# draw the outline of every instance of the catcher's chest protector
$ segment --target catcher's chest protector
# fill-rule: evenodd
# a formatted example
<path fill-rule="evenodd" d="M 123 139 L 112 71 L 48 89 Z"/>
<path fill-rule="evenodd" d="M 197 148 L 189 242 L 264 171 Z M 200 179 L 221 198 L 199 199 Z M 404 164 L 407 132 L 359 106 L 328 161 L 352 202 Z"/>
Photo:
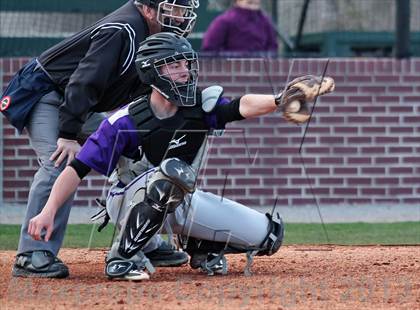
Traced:
<path fill-rule="evenodd" d="M 160 164 L 163 159 L 173 157 L 181 159 L 189 164 L 191 164 L 205 139 L 209 129 L 204 120 L 204 113 L 200 104 L 194 107 L 184 108 L 179 108 L 176 114 L 170 118 L 162 119 L 156 118 L 150 107 L 148 95 L 131 103 L 129 107 L 129 114 L 136 125 L 142 152 L 151 163 L 156 166 Z"/>

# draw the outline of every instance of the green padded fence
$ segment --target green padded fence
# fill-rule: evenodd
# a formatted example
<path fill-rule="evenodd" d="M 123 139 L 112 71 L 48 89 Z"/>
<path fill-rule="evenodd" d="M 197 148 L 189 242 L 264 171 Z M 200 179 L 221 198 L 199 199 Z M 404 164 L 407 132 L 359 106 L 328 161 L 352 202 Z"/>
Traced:
<path fill-rule="evenodd" d="M 70 12 L 95 13 L 110 12 L 121 5 L 127 1 L 121 0 L 93 1 L 83 0 L 73 0 L 69 1 L 57 0 L 52 1 L 50 0 L 0 0 L 0 11 L 14 11 L 37 12 Z"/>

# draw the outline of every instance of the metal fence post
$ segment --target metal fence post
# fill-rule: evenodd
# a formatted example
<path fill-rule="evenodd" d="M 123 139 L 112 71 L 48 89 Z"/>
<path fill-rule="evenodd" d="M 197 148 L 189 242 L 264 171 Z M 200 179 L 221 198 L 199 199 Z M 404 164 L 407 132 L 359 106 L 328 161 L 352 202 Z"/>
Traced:
<path fill-rule="evenodd" d="M 3 156 L 3 134 L 4 136 L 3 129 L 3 116 L 0 116 L 0 133 L 1 131 L 0 138 L 0 194 L 0 208 L 3 207 Z M 3 77 L 4 73 L 3 68 L 0 68 L 0 94 L 4 93 L 3 92 Z"/>
<path fill-rule="evenodd" d="M 406 58 L 410 56 L 410 0 L 395 0 L 396 4 L 396 29 L 395 34 L 396 38 L 395 43 L 395 56 L 398 58 Z"/>

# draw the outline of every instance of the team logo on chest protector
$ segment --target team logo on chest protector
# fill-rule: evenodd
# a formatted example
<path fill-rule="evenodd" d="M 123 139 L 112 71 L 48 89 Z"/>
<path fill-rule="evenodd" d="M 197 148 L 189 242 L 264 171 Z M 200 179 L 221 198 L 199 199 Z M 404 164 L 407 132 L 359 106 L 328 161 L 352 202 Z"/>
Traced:
<path fill-rule="evenodd" d="M 191 165 L 205 138 L 208 133 L 208 127 L 204 121 L 204 113 L 201 106 L 191 107 L 183 109 L 181 107 L 174 116 L 166 119 L 160 119 L 156 118 L 149 104 L 149 97 L 144 95 L 129 105 L 129 114 L 135 124 L 138 131 L 138 136 L 141 143 L 142 156 L 145 155 L 148 160 L 154 165 L 158 165 L 166 158 L 179 158 Z"/>
<path fill-rule="evenodd" d="M 187 144 L 187 141 L 180 141 L 186 137 L 186 135 L 183 135 L 183 136 L 177 139 L 172 139 L 169 143 L 168 150 L 169 150 L 183 146 Z"/>

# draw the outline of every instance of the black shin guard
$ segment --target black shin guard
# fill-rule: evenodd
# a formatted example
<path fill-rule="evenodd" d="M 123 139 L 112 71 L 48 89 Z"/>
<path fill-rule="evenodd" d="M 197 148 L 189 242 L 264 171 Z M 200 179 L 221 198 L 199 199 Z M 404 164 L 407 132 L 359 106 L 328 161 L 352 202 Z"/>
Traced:
<path fill-rule="evenodd" d="M 121 256 L 128 259 L 135 255 L 139 249 L 141 249 L 160 228 L 166 217 L 166 210 L 149 199 L 146 200 L 137 204 L 131 209 L 119 246 L 118 251 Z"/>
<path fill-rule="evenodd" d="M 129 213 L 119 242 L 118 253 L 124 258 L 129 259 L 139 251 L 152 237 L 161 227 L 165 220 L 168 213 L 172 213 L 183 201 L 185 193 L 193 191 L 195 182 L 194 173 L 190 167 L 184 162 L 178 159 L 173 158 L 163 161 L 159 169 L 150 180 L 144 200 L 134 205 Z"/>

